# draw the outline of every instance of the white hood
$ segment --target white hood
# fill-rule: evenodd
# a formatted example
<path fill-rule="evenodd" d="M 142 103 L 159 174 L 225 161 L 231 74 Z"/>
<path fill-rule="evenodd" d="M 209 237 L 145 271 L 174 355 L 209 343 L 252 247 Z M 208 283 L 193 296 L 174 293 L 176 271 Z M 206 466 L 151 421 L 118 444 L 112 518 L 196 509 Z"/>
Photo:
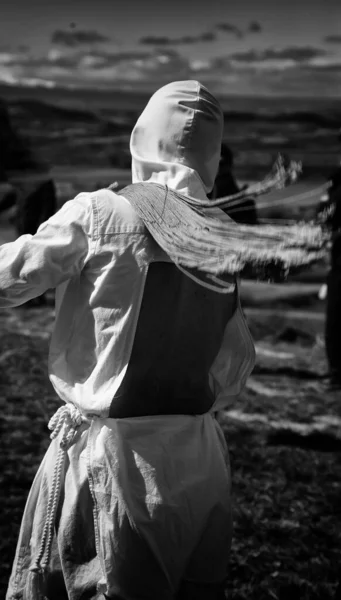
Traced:
<path fill-rule="evenodd" d="M 157 91 L 151 98 L 136 124 L 131 134 L 130 147 L 132 158 L 132 182 L 154 182 L 166 185 L 184 195 L 205 199 L 207 194 L 213 187 L 219 164 L 223 129 L 223 112 L 218 102 L 200 82 L 190 80 L 170 83 Z"/>

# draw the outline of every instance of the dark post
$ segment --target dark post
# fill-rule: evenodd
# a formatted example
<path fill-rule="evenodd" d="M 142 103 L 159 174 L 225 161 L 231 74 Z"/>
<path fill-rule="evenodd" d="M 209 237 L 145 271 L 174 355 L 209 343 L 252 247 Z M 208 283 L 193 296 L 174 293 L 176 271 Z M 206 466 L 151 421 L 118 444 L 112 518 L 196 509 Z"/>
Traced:
<path fill-rule="evenodd" d="M 330 219 L 330 224 L 333 236 L 332 238 L 331 257 L 331 267 L 327 279 L 327 303 L 326 310 L 325 343 L 327 357 L 331 379 L 331 383 L 337 387 L 341 386 L 341 165 L 338 170 L 331 177 L 332 185 L 329 191 L 329 207 L 332 211 Z"/>

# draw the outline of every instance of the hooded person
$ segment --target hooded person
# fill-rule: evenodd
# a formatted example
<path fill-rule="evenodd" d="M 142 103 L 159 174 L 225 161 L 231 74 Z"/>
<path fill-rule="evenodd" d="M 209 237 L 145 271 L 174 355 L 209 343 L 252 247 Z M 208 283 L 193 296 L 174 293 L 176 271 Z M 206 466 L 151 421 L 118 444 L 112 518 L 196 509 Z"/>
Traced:
<path fill-rule="evenodd" d="M 156 92 L 138 120 L 131 136 L 132 174 L 133 185 L 118 193 L 109 189 L 83 194 L 68 202 L 33 235 L 26 235 L 0 248 L 0 307 L 17 306 L 51 288 L 56 288 L 56 320 L 49 353 L 49 377 L 63 404 L 49 422 L 52 440 L 33 483 L 25 509 L 6 600 L 110 598 L 119 600 L 196 598 L 206 600 L 222 598 L 231 542 L 231 508 L 229 460 L 224 434 L 213 416 L 240 393 L 255 362 L 254 346 L 240 307 L 236 275 L 246 259 L 237 238 L 225 245 L 226 232 L 234 231 L 219 222 L 219 209 L 207 200 L 218 169 L 224 116 L 216 99 L 197 81 L 170 83 Z M 252 256 L 257 242 L 255 234 L 250 242 Z"/>
<path fill-rule="evenodd" d="M 232 150 L 223 142 L 221 149 L 221 155 L 218 172 L 213 189 L 208 195 L 209 198 L 214 199 L 234 195 L 243 189 L 238 185 L 233 171 L 234 161 Z M 254 198 L 248 198 L 246 201 L 242 202 L 236 207 L 229 211 L 228 205 L 224 210 L 234 221 L 250 225 L 258 223 L 256 204 Z"/>

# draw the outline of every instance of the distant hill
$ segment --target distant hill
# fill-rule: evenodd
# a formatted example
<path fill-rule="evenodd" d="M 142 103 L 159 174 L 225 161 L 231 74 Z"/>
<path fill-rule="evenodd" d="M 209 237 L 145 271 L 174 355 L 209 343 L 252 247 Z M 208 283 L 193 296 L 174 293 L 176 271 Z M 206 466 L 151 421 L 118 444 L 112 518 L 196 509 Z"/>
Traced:
<path fill-rule="evenodd" d="M 83 95 L 78 91 L 63 90 L 63 98 L 59 97 L 55 90 L 44 89 L 43 97 L 36 98 L 36 91 L 32 88 L 3 88 L 0 83 L 0 93 L 8 104 L 10 113 L 16 120 L 26 116 L 44 121 L 55 120 L 73 123 L 96 123 L 101 122 L 105 127 L 105 133 L 117 133 L 131 130 L 139 114 L 138 106 L 147 102 L 147 96 L 122 91 L 107 93 L 104 98 L 102 93 L 87 90 L 85 94 L 93 96 L 93 103 L 85 101 Z M 332 130 L 338 130 L 341 126 L 341 111 L 339 106 L 312 106 L 313 110 L 307 110 L 305 106 L 296 101 L 291 110 L 287 108 L 284 112 L 280 103 L 271 103 L 271 108 L 268 104 L 268 99 L 264 99 L 262 109 L 258 98 L 254 104 L 254 110 L 244 110 L 251 105 L 244 99 L 239 110 L 235 110 L 233 101 L 226 99 L 224 114 L 225 122 L 244 123 L 252 122 L 277 123 L 292 123 L 305 124 Z M 113 103 L 108 102 L 113 95 Z"/>
<path fill-rule="evenodd" d="M 95 111 L 99 109 L 107 111 L 132 111 L 141 112 L 150 98 L 152 91 L 139 90 L 135 89 L 127 90 L 122 89 L 104 90 L 99 90 L 95 88 L 83 89 L 71 89 L 59 87 L 52 88 L 40 87 L 28 87 L 17 85 L 10 85 L 0 82 L 0 97 L 10 100 L 33 99 L 58 106 Z M 314 97 L 286 97 L 282 95 L 274 96 L 241 96 L 230 94 L 217 96 L 225 112 L 245 113 L 263 115 L 311 112 L 318 113 L 329 111 L 340 113 L 340 104 L 338 98 Z"/>
<path fill-rule="evenodd" d="M 33 99 L 59 106 L 89 110 L 96 110 L 99 108 L 117 110 L 141 111 L 147 103 L 150 96 L 147 92 L 137 92 L 121 90 L 120 89 L 107 91 L 92 89 L 75 90 L 64 88 L 54 88 L 13 86 L 0 83 L 0 96 L 6 100 L 12 100 Z"/>
<path fill-rule="evenodd" d="M 57 164 L 66 165 L 90 165 L 94 167 L 108 167 L 129 168 L 131 160 L 129 152 L 129 137 L 137 117 L 136 111 L 125 110 L 107 114 L 103 111 L 82 108 L 74 105 L 54 104 L 41 99 L 31 98 L 6 97 L 0 100 L 1 111 L 0 116 L 0 175 L 2 166 L 5 171 L 21 171 L 41 163 L 46 163 L 47 168 Z M 1 114 L 3 114 L 4 123 L 1 122 Z"/>
<path fill-rule="evenodd" d="M 224 114 L 225 121 L 244 122 L 251 122 L 255 121 L 259 122 L 276 123 L 293 123 L 313 125 L 318 127 L 322 127 L 328 129 L 333 129 L 338 130 L 341 126 L 341 112 L 340 110 L 332 112 L 329 109 L 319 113 L 317 112 L 311 112 L 306 110 L 302 111 L 294 111 L 267 113 L 266 111 L 260 112 L 232 111 L 225 111 Z"/>
<path fill-rule="evenodd" d="M 130 168 L 129 138 L 135 122 L 149 99 L 149 93 L 131 90 L 74 90 L 58 88 L 32 88 L 0 84 L 0 96 L 5 100 L 13 128 L 37 157 L 51 166 L 57 165 L 99 168 Z M 304 176 L 310 178 L 328 177 L 331 171 L 338 162 L 341 149 L 338 134 L 341 124 L 341 110 L 339 102 L 328 98 L 240 97 L 231 95 L 219 98 L 224 111 L 224 140 L 234 152 L 236 177 L 241 181 L 257 180 L 266 174 L 279 153 L 302 162 Z"/>
<path fill-rule="evenodd" d="M 40 100 L 27 98 L 8 100 L 8 108 L 11 115 L 18 116 L 21 114 L 29 114 L 31 118 L 48 119 L 57 119 L 75 122 L 81 121 L 82 122 L 97 122 L 98 118 L 92 111 L 79 109 L 70 107 L 65 107 L 44 102 Z"/>
<path fill-rule="evenodd" d="M 75 106 L 71 106 L 59 104 L 54 104 L 32 98 L 20 98 L 10 99 L 8 97 L 6 103 L 9 115 L 14 123 L 21 131 L 35 130 L 39 127 L 46 128 L 46 134 L 51 129 L 59 129 L 63 127 L 70 128 L 80 126 L 84 126 L 90 129 L 94 135 L 119 135 L 131 132 L 138 115 L 137 111 L 117 111 L 115 115 L 112 112 L 79 108 Z M 28 133 L 29 137 L 33 131 L 29 131 Z"/>

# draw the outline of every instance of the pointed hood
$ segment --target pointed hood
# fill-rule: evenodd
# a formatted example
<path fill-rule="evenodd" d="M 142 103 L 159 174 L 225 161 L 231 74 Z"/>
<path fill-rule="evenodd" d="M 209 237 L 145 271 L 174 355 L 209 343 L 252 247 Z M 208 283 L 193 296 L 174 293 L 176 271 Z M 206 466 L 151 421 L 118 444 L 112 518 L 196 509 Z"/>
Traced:
<path fill-rule="evenodd" d="M 186 195 L 205 199 L 207 193 L 212 190 L 219 165 L 223 128 L 223 112 L 218 102 L 205 87 L 195 80 L 170 83 L 158 90 L 151 98 L 138 120 L 131 134 L 130 147 L 132 158 L 132 182 L 153 182 L 162 184 Z"/>

